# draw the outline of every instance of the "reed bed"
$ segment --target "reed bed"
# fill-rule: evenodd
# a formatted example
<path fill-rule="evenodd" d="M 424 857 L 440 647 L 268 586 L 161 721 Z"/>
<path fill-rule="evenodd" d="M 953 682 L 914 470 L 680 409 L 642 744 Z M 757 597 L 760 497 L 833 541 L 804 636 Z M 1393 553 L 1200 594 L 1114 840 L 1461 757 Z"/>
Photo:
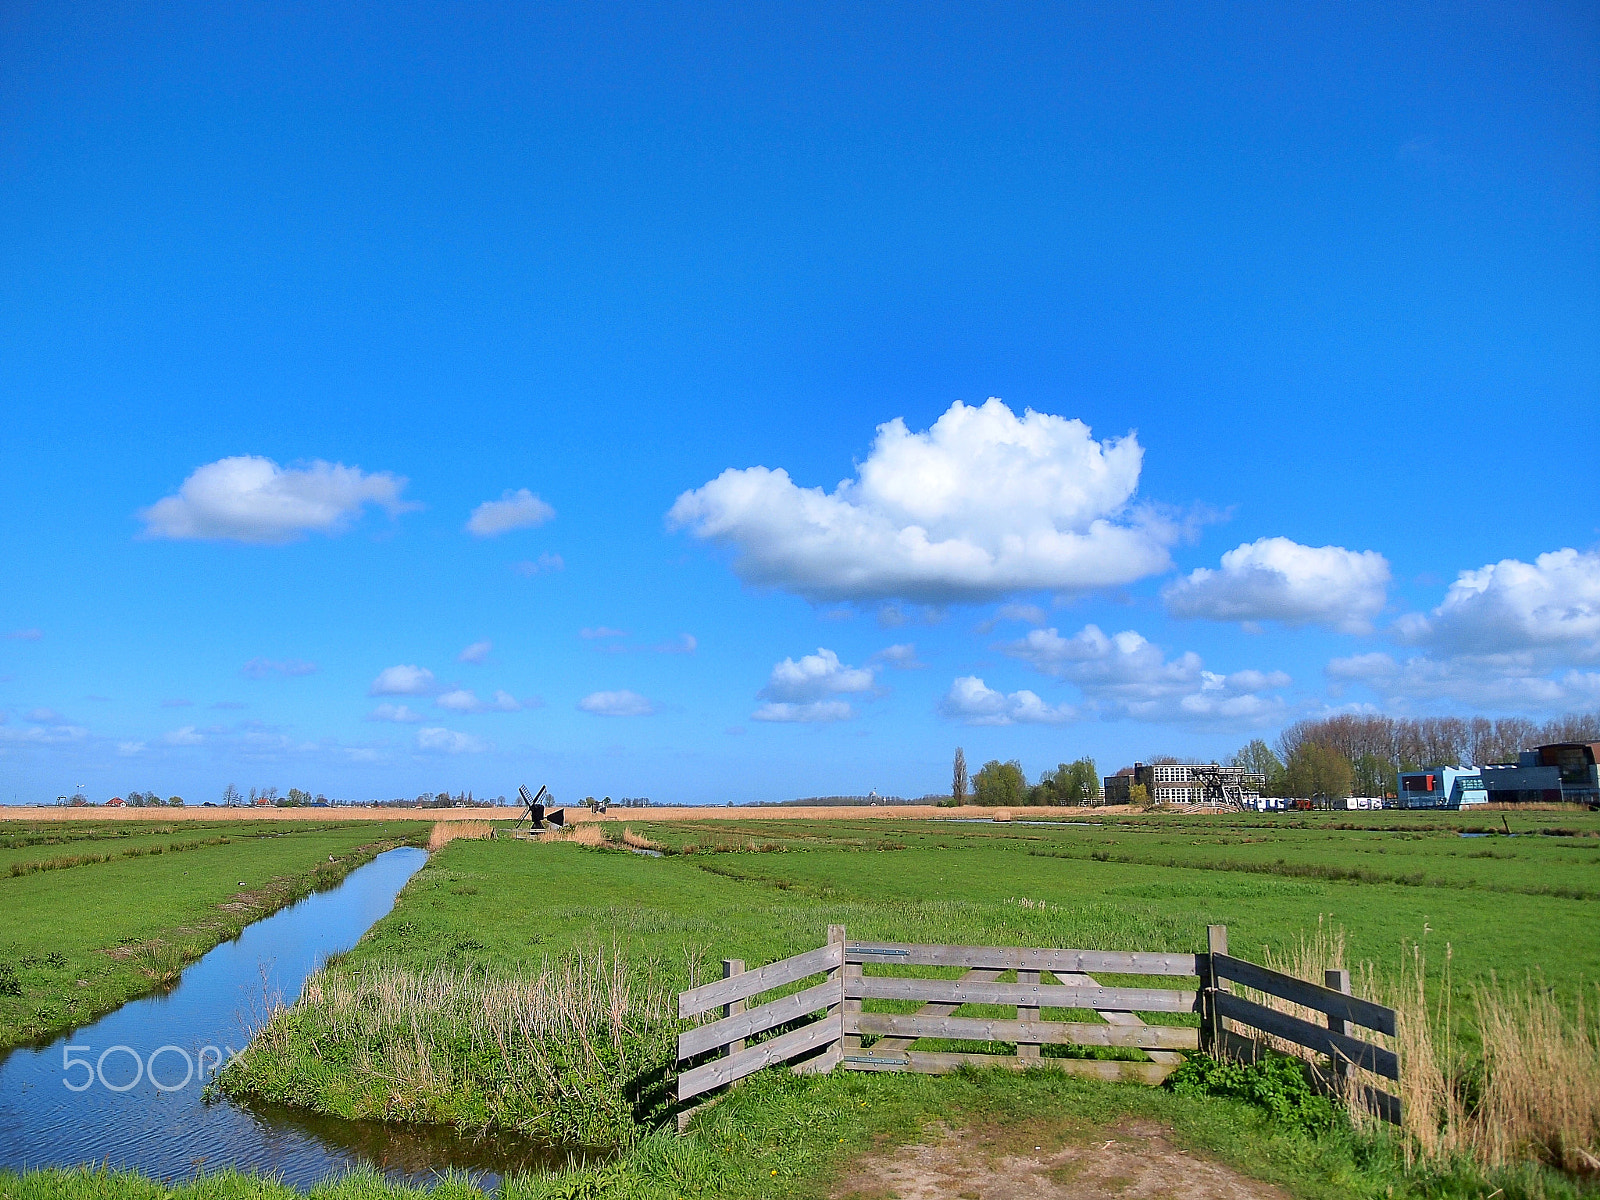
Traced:
<path fill-rule="evenodd" d="M 571 843 L 593 848 L 603 847 L 609 843 L 605 833 L 599 824 L 592 823 L 571 824 L 564 828 L 539 835 L 540 842 L 556 842 Z"/>
<path fill-rule="evenodd" d="M 652 967 L 634 972 L 619 950 L 585 952 L 529 972 L 495 975 L 476 968 L 376 966 L 354 972 L 329 968 L 309 978 L 296 1007 L 275 1011 L 231 1072 L 227 1085 L 271 1096 L 300 1089 L 305 1079 L 335 1061 L 341 1078 L 329 1095 L 337 1115 L 388 1120 L 427 1121 L 474 1128 L 503 1127 L 570 1144 L 603 1145 L 627 1143 L 636 1135 L 641 1108 L 652 1103 L 647 1075 L 666 1079 L 674 1051 L 676 994 Z"/>
<path fill-rule="evenodd" d="M 1537 1160 L 1575 1174 L 1600 1175 L 1600 1033 L 1590 1023 L 1590 1014 L 1600 1008 L 1600 986 L 1589 998 L 1581 991 L 1566 1006 L 1532 973 L 1515 985 L 1497 979 L 1469 989 L 1471 1026 L 1476 1031 L 1478 1054 L 1467 1053 L 1467 1014 L 1455 1011 L 1450 976 L 1451 950 L 1448 944 L 1435 995 L 1430 995 L 1427 957 L 1421 944 L 1412 944 L 1397 979 L 1382 981 L 1368 962 L 1352 971 L 1352 993 L 1396 1009 L 1396 1035 L 1392 1038 L 1361 1028 L 1358 1036 L 1396 1051 L 1401 1065 L 1399 1085 L 1354 1068 L 1337 1077 L 1311 1051 L 1271 1037 L 1264 1040 L 1270 1049 L 1309 1060 L 1325 1080 L 1341 1087 L 1353 1124 L 1371 1130 L 1378 1125 L 1362 1101 L 1364 1086 L 1398 1093 L 1403 1105 L 1402 1147 L 1406 1162 L 1465 1159 L 1492 1170 Z M 1320 921 L 1316 932 L 1280 954 L 1263 948 L 1265 966 L 1319 982 L 1327 969 L 1346 969 L 1345 933 Z M 1323 1014 L 1244 988 L 1254 1001 L 1318 1024 L 1326 1022 Z"/>
<path fill-rule="evenodd" d="M 430 852 L 438 850 L 450 842 L 456 840 L 486 840 L 492 838 L 494 829 L 493 822 L 485 820 L 467 820 L 465 821 L 445 821 L 437 822 L 433 825 L 428 838 L 427 848 Z"/>

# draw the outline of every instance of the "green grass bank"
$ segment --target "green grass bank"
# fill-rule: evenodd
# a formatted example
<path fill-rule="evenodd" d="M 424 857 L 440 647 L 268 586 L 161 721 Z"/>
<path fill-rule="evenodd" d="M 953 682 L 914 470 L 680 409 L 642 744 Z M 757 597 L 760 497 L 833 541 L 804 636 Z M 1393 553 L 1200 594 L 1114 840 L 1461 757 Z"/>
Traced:
<path fill-rule="evenodd" d="M 95 1018 L 174 979 L 181 968 L 246 925 L 316 890 L 330 886 L 386 848 L 427 838 L 428 825 L 416 822 L 311 823 L 182 821 L 159 825 L 94 822 L 0 823 L 0 1048 L 52 1036 Z"/>

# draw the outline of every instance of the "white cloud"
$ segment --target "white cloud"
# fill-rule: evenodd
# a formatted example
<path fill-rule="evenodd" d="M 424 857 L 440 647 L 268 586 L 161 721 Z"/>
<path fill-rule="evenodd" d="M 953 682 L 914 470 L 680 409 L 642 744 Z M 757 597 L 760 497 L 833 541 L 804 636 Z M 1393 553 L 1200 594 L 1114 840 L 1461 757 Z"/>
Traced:
<path fill-rule="evenodd" d="M 68 718 L 53 709 L 42 707 L 32 709 L 26 713 L 24 719 L 32 723 L 44 725 L 67 725 L 71 723 Z"/>
<path fill-rule="evenodd" d="M 654 647 L 658 653 L 671 654 L 692 654 L 697 650 L 698 642 L 693 634 L 683 633 L 676 640 L 663 643 Z"/>
<path fill-rule="evenodd" d="M 357 468 L 316 460 L 302 467 L 283 468 L 269 458 L 237 455 L 198 468 L 182 483 L 177 494 L 164 498 L 138 514 L 145 524 L 144 536 L 175 539 L 228 540 L 257 544 L 280 544 L 297 540 L 310 531 L 333 535 L 349 527 L 369 503 L 379 505 L 393 516 L 410 507 L 400 499 L 407 480 L 386 472 L 367 474 Z"/>
<path fill-rule="evenodd" d="M 204 736 L 198 732 L 192 724 L 167 732 L 162 738 L 163 743 L 170 746 L 191 746 L 203 744 L 205 740 Z"/>
<path fill-rule="evenodd" d="M 517 529 L 537 527 L 552 519 L 556 514 L 552 506 L 527 489 L 523 488 L 515 491 L 507 489 L 500 500 L 483 502 L 473 511 L 465 527 L 467 531 L 480 538 L 495 537 Z"/>
<path fill-rule="evenodd" d="M 1514 710 L 1533 712 L 1557 712 L 1600 705 L 1600 671 L 1585 671 L 1574 668 L 1550 670 L 1544 657 L 1529 651 L 1500 654 L 1433 657 L 1422 653 L 1401 660 L 1382 652 L 1332 659 L 1325 670 L 1333 685 L 1362 684 L 1378 694 L 1389 708 L 1407 712 L 1442 702 L 1455 702 L 1485 711 Z"/>
<path fill-rule="evenodd" d="M 589 694 L 578 702 L 578 709 L 596 715 L 615 717 L 647 716 L 655 713 L 654 705 L 645 697 L 635 692 L 626 689 L 615 691 L 600 691 Z"/>
<path fill-rule="evenodd" d="M 957 402 L 925 433 L 911 433 L 899 418 L 880 426 L 868 459 L 832 492 L 797 486 L 781 468 L 728 469 L 713 481 L 680 495 L 668 514 L 669 525 L 735 549 L 734 571 L 749 584 L 787 589 L 814 601 L 903 599 L 932 604 L 993 599 L 1018 590 L 1078 590 L 1125 584 L 1167 569 L 1174 530 L 1148 513 L 1131 510 L 1143 455 L 1135 435 L 1097 442 L 1083 422 L 1028 410 L 1020 419 L 997 398 L 977 408 Z"/>
<path fill-rule="evenodd" d="M 369 687 L 369 695 L 375 696 L 388 695 L 425 695 L 434 690 L 435 680 L 431 671 L 414 665 L 397 665 L 382 670 Z"/>
<path fill-rule="evenodd" d="M 366 720 L 402 723 L 418 723 L 423 719 L 421 715 L 404 704 L 397 705 L 389 703 L 383 703 L 375 707 L 367 716 Z"/>
<path fill-rule="evenodd" d="M 523 706 L 512 696 L 503 690 L 497 690 L 489 701 L 480 700 L 473 691 L 465 689 L 454 689 L 439 696 L 435 702 L 439 707 L 454 711 L 468 713 L 477 713 L 493 711 L 504 712 L 519 712 Z"/>
<path fill-rule="evenodd" d="M 1376 551 L 1351 551 L 1338 546 L 1308 547 L 1279 536 L 1246 543 L 1222 555 L 1219 570 L 1200 568 L 1162 590 L 1168 611 L 1176 617 L 1236 622 L 1275 621 L 1290 626 L 1320 625 L 1350 633 L 1370 632 L 1372 619 L 1383 609 L 1390 572 L 1386 559 Z"/>
<path fill-rule="evenodd" d="M 885 663 L 898 669 L 921 669 L 926 665 L 917 659 L 915 645 L 911 643 L 898 643 L 889 646 L 875 653 L 872 657 L 874 661 Z"/>
<path fill-rule="evenodd" d="M 439 727 L 429 727 L 418 730 L 416 737 L 417 749 L 422 752 L 455 755 L 486 752 L 492 748 L 492 744 L 472 735 Z"/>
<path fill-rule="evenodd" d="M 318 669 L 315 663 L 301 660 L 272 660 L 262 657 L 257 657 L 246 663 L 241 669 L 242 674 L 251 679 L 263 679 L 274 674 L 287 677 L 299 677 L 315 673 Z"/>
<path fill-rule="evenodd" d="M 1160 648 L 1132 629 L 1109 635 L 1091 623 L 1068 639 L 1054 628 L 1030 631 L 1024 638 L 1001 646 L 1005 653 L 1028 663 L 1044 673 L 1076 684 L 1090 701 L 1104 713 L 1157 722 L 1192 722 L 1245 726 L 1265 725 L 1282 716 L 1286 707 L 1281 697 L 1266 694 L 1280 691 L 1293 681 L 1282 671 L 1245 670 L 1226 675 L 1205 670 L 1202 658 L 1190 651 L 1168 660 Z"/>
<path fill-rule="evenodd" d="M 797 661 L 789 657 L 773 667 L 767 686 L 758 694 L 760 698 L 783 702 L 807 702 L 835 694 L 858 694 L 870 692 L 875 684 L 872 669 L 852 667 L 842 663 L 834 651 L 820 647 L 815 655 L 806 655 Z"/>
<path fill-rule="evenodd" d="M 41 639 L 42 633 L 38 628 L 26 628 L 9 632 L 4 636 L 8 640 L 17 640 L 36 641 Z"/>
<path fill-rule="evenodd" d="M 849 702 L 838 700 L 819 700 L 806 703 L 770 702 L 760 705 L 752 714 L 752 719 L 765 722 L 780 723 L 824 723 L 850 719 L 854 714 Z"/>
<path fill-rule="evenodd" d="M 1007 695 L 988 687 L 980 677 L 966 676 L 954 680 L 950 689 L 938 707 L 942 714 L 970 725 L 1000 726 L 1021 723 L 1044 724 L 1062 724 L 1077 718 L 1078 711 L 1070 705 L 1049 705 L 1034 692 L 1024 689 Z"/>
<path fill-rule="evenodd" d="M 0 743 L 14 745 L 54 746 L 82 742 L 88 738 L 88 730 L 84 727 L 66 724 L 34 725 L 24 728 L 0 724 Z"/>
<path fill-rule="evenodd" d="M 458 656 L 458 661 L 473 664 L 482 664 L 487 658 L 492 649 L 492 642 L 485 640 L 470 644 L 462 650 Z"/>
<path fill-rule="evenodd" d="M 627 638 L 628 632 L 602 625 L 596 627 L 580 629 L 579 637 L 588 640 L 598 640 L 618 638 Z"/>
<path fill-rule="evenodd" d="M 858 668 L 843 664 L 833 650 L 820 647 L 816 654 L 804 656 L 798 660 L 787 658 L 773 667 L 767 684 L 758 694 L 758 699 L 767 701 L 752 714 L 754 719 L 769 722 L 822 722 L 848 719 L 854 715 L 851 704 L 836 697 L 870 694 L 876 684 L 872 668 Z"/>
<path fill-rule="evenodd" d="M 1326 673 L 1335 688 L 1354 683 L 1372 688 L 1391 709 L 1408 710 L 1450 701 L 1482 710 L 1513 709 L 1531 712 L 1552 712 L 1590 706 L 1600 700 L 1600 672 L 1584 668 L 1600 662 L 1600 552 L 1581 552 L 1568 548 L 1540 555 L 1531 564 L 1512 558 L 1459 574 L 1439 606 L 1427 613 L 1406 613 L 1390 629 L 1396 640 L 1417 648 L 1409 657 L 1375 653 L 1331 660 Z"/>
<path fill-rule="evenodd" d="M 137 756 L 145 750 L 147 744 L 142 741 L 118 741 L 117 746 L 117 753 L 121 756 L 128 757 Z"/>
<path fill-rule="evenodd" d="M 1600 661 L 1600 552 L 1580 552 L 1569 548 L 1539 555 L 1531 565 L 1512 558 L 1474 570 L 1462 571 L 1449 589 L 1442 604 L 1427 615 L 1409 613 L 1396 623 L 1396 633 L 1405 643 L 1433 645 L 1454 653 L 1494 654 L 1523 650 L 1546 650 L 1576 657 L 1580 661 Z"/>
<path fill-rule="evenodd" d="M 559 572 L 564 569 L 564 562 L 560 554 L 544 553 L 535 560 L 523 560 L 512 564 L 512 570 L 517 574 L 526 578 L 543 573 Z"/>

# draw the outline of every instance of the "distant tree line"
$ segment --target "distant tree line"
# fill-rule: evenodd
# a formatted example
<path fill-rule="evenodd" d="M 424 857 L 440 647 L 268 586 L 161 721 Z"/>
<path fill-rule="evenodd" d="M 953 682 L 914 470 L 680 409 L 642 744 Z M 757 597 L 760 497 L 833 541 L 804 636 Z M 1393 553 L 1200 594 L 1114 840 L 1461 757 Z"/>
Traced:
<path fill-rule="evenodd" d="M 1043 773 L 1037 783 L 1030 786 L 1019 760 L 989 760 L 971 779 L 970 802 L 987 807 L 1040 806 L 1079 806 L 1099 803 L 1101 796 L 1100 782 L 1095 761 L 1090 758 L 1081 758 Z M 953 768 L 951 804 L 969 803 L 967 772 L 963 749 L 957 748 Z"/>
<path fill-rule="evenodd" d="M 1569 714 L 1540 723 L 1521 717 L 1487 718 L 1396 718 L 1378 715 L 1345 714 L 1295 722 L 1281 732 L 1274 747 L 1257 738 L 1234 755 L 1232 763 L 1266 776 L 1266 795 L 1340 798 L 1351 795 L 1383 796 L 1396 794 L 1399 773 L 1433 766 L 1514 763 L 1520 751 L 1548 743 L 1600 741 L 1600 713 Z"/>

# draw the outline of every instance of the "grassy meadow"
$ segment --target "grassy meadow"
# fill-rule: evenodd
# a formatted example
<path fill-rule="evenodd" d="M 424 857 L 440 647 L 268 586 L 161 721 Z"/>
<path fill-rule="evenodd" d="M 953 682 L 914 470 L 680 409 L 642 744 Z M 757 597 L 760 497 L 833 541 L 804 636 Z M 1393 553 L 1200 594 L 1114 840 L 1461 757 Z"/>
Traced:
<path fill-rule="evenodd" d="M 1318 814 L 1187 817 L 1168 815 L 1049 823 L 738 820 L 612 822 L 585 830 L 586 844 L 450 840 L 408 884 L 395 908 L 357 947 L 308 984 L 302 1003 L 278 1016 L 223 1078 L 228 1090 L 344 1116 L 510 1128 L 568 1143 L 620 1147 L 640 1182 L 672 1069 L 676 991 L 720 974 L 720 958 L 742 957 L 750 967 L 820 945 L 831 922 L 857 938 L 1179 951 L 1203 949 L 1206 924 L 1226 923 L 1236 955 L 1292 963 L 1308 944 L 1341 945 L 1348 966 L 1370 964 L 1369 985 L 1422 968 L 1435 1001 L 1449 993 L 1464 1054 L 1474 1047 L 1471 994 L 1492 980 L 1532 980 L 1571 1012 L 1600 978 L 1600 940 L 1589 934 L 1600 886 L 1600 817 L 1568 812 L 1510 814 Z M 845 1146 L 877 1127 L 864 1114 L 905 1102 L 922 1113 L 945 1082 L 835 1078 L 787 1082 L 825 1110 L 864 1089 L 867 1109 L 832 1116 Z M 1399 1179 L 1387 1165 L 1362 1184 L 1356 1161 L 1388 1162 L 1370 1141 L 1301 1174 L 1298 1194 L 1381 1195 Z M 1107 1103 L 1177 1105 L 1181 1098 L 1111 1085 L 1060 1081 L 1025 1085 Z M 1046 1047 L 1046 1053 L 1140 1057 L 1138 1051 Z M 1533 1169 L 1533 1191 L 1568 1186 Z M 729 1176 L 705 1194 L 744 1194 Z M 1148 1014 L 1149 1022 L 1193 1023 L 1194 1016 Z M 1093 1016 L 1049 1010 L 1050 1018 L 1094 1020 Z M 1001 1092 L 1024 1085 L 1003 1079 L 985 1085 Z"/>
<path fill-rule="evenodd" d="M 298 1004 L 278 1012 L 221 1080 L 230 1093 L 342 1116 L 513 1130 L 603 1152 L 591 1167 L 505 1181 L 502 1197 L 802 1197 L 849 1194 L 852 1164 L 940 1128 L 1012 1131 L 1039 1145 L 1116 1137 L 1129 1121 L 1156 1121 L 1176 1144 L 1303 1197 L 1569 1197 L 1600 1195 L 1594 1176 L 1551 1169 L 1552 1148 L 1526 1145 L 1498 1166 L 1451 1142 L 1420 1158 L 1402 1138 L 1337 1121 L 1332 1128 L 1291 1127 L 1252 1103 L 1037 1072 L 964 1072 L 939 1078 L 839 1072 L 820 1078 L 765 1071 L 697 1115 L 685 1136 L 669 1131 L 678 990 L 720 975 L 724 956 L 755 966 L 821 945 L 828 924 L 844 924 L 853 938 L 1172 951 L 1204 949 L 1206 924 L 1226 923 L 1235 955 L 1304 967 L 1340 954 L 1367 987 L 1393 987 L 1422 970 L 1432 1013 L 1452 1012 L 1450 1052 L 1470 1067 L 1481 1055 L 1473 1001 L 1483 986 L 1509 981 L 1569 1014 L 1594 1006 L 1600 947 L 1592 928 L 1600 892 L 1600 816 L 1581 812 L 1272 814 L 1198 817 L 1030 811 L 1049 824 L 910 820 L 628 820 L 581 826 L 564 841 L 485 840 L 482 822 L 433 827 L 431 859 L 361 942 L 309 981 Z M 305 867 L 333 852 L 318 839 L 346 839 L 347 853 L 381 835 L 376 828 L 285 830 L 261 840 L 188 825 L 170 834 L 139 829 L 120 849 L 228 836 L 228 843 L 1 878 L 0 887 L 102 878 L 101 903 L 126 906 L 153 877 L 110 872 L 189 869 L 209 854 L 226 867 L 184 912 L 139 907 L 139 920 L 92 952 L 162 937 L 225 906 L 249 855 L 283 854 Z M 133 1175 L 89 1172 L 0 1176 L 0 1197 L 288 1197 L 271 1181 L 224 1175 L 171 1189 Z M 317 1190 L 319 1200 L 410 1195 L 376 1176 L 354 1176 Z M 1046 1047 L 1051 1054 L 1141 1057 L 1137 1050 Z M 460 1179 L 440 1181 L 435 1195 L 476 1199 L 477 1189 Z M 37 855 L 99 852 L 88 842 L 26 848 Z M 1148 1022 L 1195 1023 L 1191 1014 L 1145 1014 Z M 1046 1010 L 1047 1018 L 1093 1020 L 1092 1015 Z M 59 919 L 36 900 L 39 921 Z"/>
<path fill-rule="evenodd" d="M 240 822 L 113 823 L 101 822 L 0 822 L 0 1048 L 51 1036 L 94 1018 L 175 978 L 182 967 L 253 921 L 319 888 L 331 885 L 384 848 L 426 836 L 428 825 L 412 822 L 314 823 Z"/>

